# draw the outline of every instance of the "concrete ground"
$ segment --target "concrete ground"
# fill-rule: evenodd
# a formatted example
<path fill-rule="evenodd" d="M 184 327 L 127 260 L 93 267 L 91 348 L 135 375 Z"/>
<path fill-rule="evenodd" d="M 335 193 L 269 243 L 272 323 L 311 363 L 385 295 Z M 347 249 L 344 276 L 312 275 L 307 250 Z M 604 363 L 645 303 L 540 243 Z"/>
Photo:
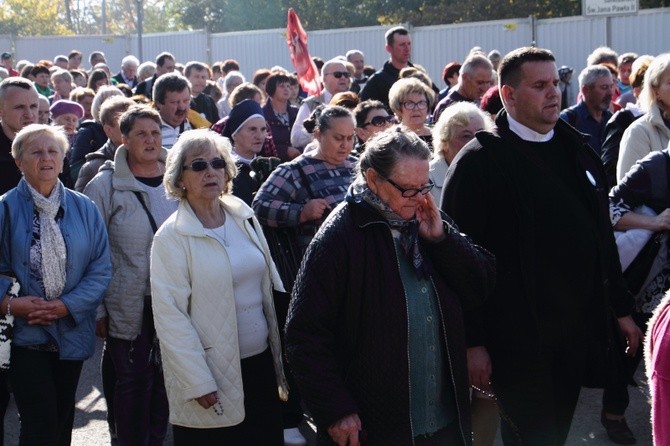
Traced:
<path fill-rule="evenodd" d="M 102 395 L 99 365 L 102 343 L 98 342 L 95 356 L 84 364 L 78 392 L 72 442 L 72 446 L 101 446 L 111 444 L 106 421 L 106 404 Z M 607 437 L 599 421 L 602 391 L 583 388 L 568 439 L 566 444 L 570 446 L 584 445 L 589 446 L 614 445 Z M 636 381 L 641 385 L 636 388 L 630 388 L 631 403 L 626 414 L 629 425 L 636 435 L 639 445 L 652 445 L 652 440 L 649 419 L 650 408 L 649 393 L 641 366 L 636 375 Z M 12 398 L 5 420 L 5 445 L 12 446 L 18 444 L 19 424 L 16 407 Z M 301 429 L 310 441 L 310 445 L 315 444 L 313 432 L 308 424 L 304 423 Z M 172 445 L 171 432 L 168 432 L 167 446 Z M 502 446 L 501 438 L 497 438 L 495 446 Z"/>

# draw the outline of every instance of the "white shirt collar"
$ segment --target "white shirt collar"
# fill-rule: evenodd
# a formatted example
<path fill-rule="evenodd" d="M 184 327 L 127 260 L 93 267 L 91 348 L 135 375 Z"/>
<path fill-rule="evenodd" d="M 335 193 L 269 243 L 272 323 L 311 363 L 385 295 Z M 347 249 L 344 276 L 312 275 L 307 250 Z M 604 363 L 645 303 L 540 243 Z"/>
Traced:
<path fill-rule="evenodd" d="M 545 142 L 549 141 L 553 137 L 554 133 L 553 128 L 548 134 L 542 134 L 535 131 L 523 125 L 517 121 L 508 113 L 507 116 L 509 124 L 509 129 L 516 134 L 522 139 L 526 141 L 533 142 Z"/>
<path fill-rule="evenodd" d="M 255 157 L 250 159 L 249 159 L 242 157 L 236 152 L 235 152 L 233 148 L 232 155 L 234 160 L 242 163 L 248 165 L 252 162 Z"/>

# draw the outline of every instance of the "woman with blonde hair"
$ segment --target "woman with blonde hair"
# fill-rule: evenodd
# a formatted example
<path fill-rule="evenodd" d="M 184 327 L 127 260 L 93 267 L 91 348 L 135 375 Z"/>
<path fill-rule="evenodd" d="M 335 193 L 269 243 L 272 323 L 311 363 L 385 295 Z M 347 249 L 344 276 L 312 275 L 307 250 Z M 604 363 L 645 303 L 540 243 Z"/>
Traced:
<path fill-rule="evenodd" d="M 638 105 L 646 114 L 637 120 L 625 131 L 620 144 L 620 153 L 617 168 L 617 180 L 621 181 L 635 163 L 653 151 L 659 151 L 666 148 L 670 140 L 670 128 L 667 124 L 670 120 L 670 53 L 660 54 L 655 58 L 645 73 L 643 87 L 638 100 Z"/>
<path fill-rule="evenodd" d="M 165 380 L 175 445 L 218 444 L 283 445 L 280 399 L 287 399 L 287 388 L 282 366 L 280 339 L 273 301 L 273 290 L 284 291 L 283 286 L 271 257 L 263 232 L 251 209 L 241 200 L 231 195 L 232 181 L 237 172 L 229 143 L 224 137 L 205 129 L 184 132 L 168 154 L 164 183 L 168 194 L 179 200 L 178 209 L 156 233 L 151 251 L 151 284 L 154 318 L 162 353 Z"/>
<path fill-rule="evenodd" d="M 389 92 L 389 106 L 399 120 L 401 129 L 412 131 L 421 139 L 428 144 L 432 151 L 432 133 L 430 128 L 426 125 L 429 110 L 432 110 L 435 100 L 435 94 L 432 89 L 419 79 L 410 77 L 401 79 L 394 83 Z"/>

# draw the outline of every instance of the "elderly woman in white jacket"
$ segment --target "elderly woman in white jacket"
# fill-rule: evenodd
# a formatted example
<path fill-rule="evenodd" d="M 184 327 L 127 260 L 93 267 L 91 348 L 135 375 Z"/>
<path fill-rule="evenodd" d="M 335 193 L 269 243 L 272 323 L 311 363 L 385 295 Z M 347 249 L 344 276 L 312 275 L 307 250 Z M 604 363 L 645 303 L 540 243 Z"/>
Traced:
<path fill-rule="evenodd" d="M 287 391 L 282 367 L 280 339 L 273 301 L 273 289 L 283 292 L 283 286 L 270 256 L 266 240 L 251 208 L 229 193 L 236 170 L 228 140 L 204 129 L 185 132 L 169 153 L 164 183 L 169 194 L 180 199 L 178 210 L 164 223 L 155 236 L 151 254 L 151 279 L 155 325 L 160 342 L 175 445 L 210 444 L 248 444 L 283 445 L 280 399 L 286 399 Z"/>

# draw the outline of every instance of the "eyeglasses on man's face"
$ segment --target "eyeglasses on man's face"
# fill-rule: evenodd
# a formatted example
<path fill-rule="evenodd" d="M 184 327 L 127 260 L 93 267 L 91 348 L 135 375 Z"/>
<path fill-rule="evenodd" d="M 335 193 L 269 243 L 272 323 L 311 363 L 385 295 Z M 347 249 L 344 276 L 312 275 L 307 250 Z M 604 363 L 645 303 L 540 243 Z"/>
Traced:
<path fill-rule="evenodd" d="M 334 76 L 335 78 L 339 79 L 343 77 L 348 78 L 346 79 L 350 78 L 351 74 L 347 71 L 334 71 L 336 72 L 328 73 L 327 72 L 327 76 L 329 74 Z"/>

